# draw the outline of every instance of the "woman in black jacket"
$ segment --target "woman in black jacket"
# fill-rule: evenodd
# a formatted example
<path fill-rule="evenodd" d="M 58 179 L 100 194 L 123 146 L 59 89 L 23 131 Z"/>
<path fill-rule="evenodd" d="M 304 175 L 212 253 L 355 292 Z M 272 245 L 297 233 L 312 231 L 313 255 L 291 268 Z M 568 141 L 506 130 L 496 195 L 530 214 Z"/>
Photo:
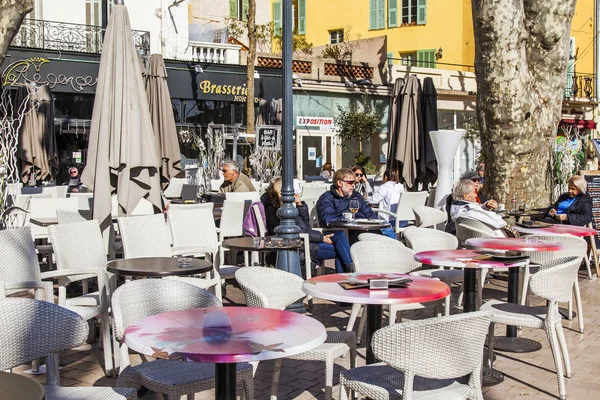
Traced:
<path fill-rule="evenodd" d="M 318 263 L 323 260 L 335 258 L 336 267 L 336 271 L 343 272 L 343 271 L 353 269 L 352 261 L 349 250 L 350 246 L 348 240 L 342 231 L 335 232 L 324 235 L 324 234 L 310 227 L 310 219 L 308 207 L 301 199 L 299 195 L 295 193 L 295 205 L 299 215 L 295 218 L 295 223 L 300 229 L 300 233 L 308 233 L 310 244 L 310 257 L 313 262 Z M 281 192 L 282 182 L 281 177 L 275 177 L 272 181 L 265 193 L 261 197 L 261 201 L 265 209 L 266 222 L 269 233 L 274 234 L 274 229 L 280 225 L 280 220 L 277 214 L 278 209 L 282 204 L 281 197 Z"/>
<path fill-rule="evenodd" d="M 578 175 L 573 175 L 568 182 L 568 192 L 561 195 L 553 206 L 547 212 L 545 219 L 550 220 L 555 223 L 568 224 L 570 225 L 585 226 L 591 222 L 593 217 L 592 210 L 592 201 L 590 196 L 586 193 L 587 189 L 587 184 L 584 178 Z"/>

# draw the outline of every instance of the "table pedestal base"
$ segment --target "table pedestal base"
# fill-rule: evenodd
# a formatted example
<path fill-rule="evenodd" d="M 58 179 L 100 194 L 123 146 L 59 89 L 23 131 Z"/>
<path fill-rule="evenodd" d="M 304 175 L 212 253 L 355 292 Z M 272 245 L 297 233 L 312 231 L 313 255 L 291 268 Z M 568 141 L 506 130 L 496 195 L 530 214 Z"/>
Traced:
<path fill-rule="evenodd" d="M 504 379 L 504 375 L 498 371 L 492 368 L 486 367 L 482 367 L 482 386 L 485 387 L 493 386 L 501 383 Z"/>
<path fill-rule="evenodd" d="M 521 337 L 499 336 L 494 337 L 494 350 L 506 352 L 519 353 L 523 353 L 534 352 L 540 350 L 542 346 L 541 343 L 534 340 Z"/>
<path fill-rule="evenodd" d="M 373 334 L 382 327 L 382 305 L 377 305 L 367 304 L 366 307 L 367 316 L 366 339 L 366 365 L 377 363 L 378 361 L 374 355 L 372 349 L 371 343 Z"/>
<path fill-rule="evenodd" d="M 216 390 L 215 398 L 221 400 L 236 400 L 237 380 L 237 363 L 215 363 L 215 392 Z"/>

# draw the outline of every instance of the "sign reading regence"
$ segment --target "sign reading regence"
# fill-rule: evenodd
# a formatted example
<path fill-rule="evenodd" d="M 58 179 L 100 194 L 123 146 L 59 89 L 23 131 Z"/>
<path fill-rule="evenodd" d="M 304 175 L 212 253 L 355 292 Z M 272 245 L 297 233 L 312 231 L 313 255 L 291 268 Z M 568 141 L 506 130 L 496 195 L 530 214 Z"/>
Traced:
<path fill-rule="evenodd" d="M 331 117 L 313 117 L 297 116 L 297 121 L 296 126 L 314 126 L 319 127 L 320 130 L 334 130 L 334 119 Z"/>

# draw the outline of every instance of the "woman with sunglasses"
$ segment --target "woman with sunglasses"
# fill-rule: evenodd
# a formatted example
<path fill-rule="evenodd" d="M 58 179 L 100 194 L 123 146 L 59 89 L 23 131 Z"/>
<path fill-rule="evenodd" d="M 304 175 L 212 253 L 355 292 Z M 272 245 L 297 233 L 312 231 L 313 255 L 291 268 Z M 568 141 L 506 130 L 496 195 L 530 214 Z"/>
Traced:
<path fill-rule="evenodd" d="M 362 166 L 357 164 L 352 167 L 352 171 L 354 175 L 355 182 L 354 189 L 356 191 L 365 199 L 373 194 L 373 191 L 368 181 L 364 170 Z"/>
<path fill-rule="evenodd" d="M 70 167 L 69 169 L 69 173 L 68 192 L 79 192 L 81 188 L 82 184 L 81 182 L 79 173 L 77 168 L 75 167 Z"/>

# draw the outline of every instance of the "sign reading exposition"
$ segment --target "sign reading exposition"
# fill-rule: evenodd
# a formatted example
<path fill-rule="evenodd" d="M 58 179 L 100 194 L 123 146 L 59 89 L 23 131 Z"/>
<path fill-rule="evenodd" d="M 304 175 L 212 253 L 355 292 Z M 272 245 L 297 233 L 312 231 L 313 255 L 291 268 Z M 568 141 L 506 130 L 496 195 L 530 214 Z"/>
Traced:
<path fill-rule="evenodd" d="M 584 176 L 587 184 L 587 194 L 591 197 L 592 201 L 592 205 L 593 219 L 592 221 L 593 229 L 598 230 L 600 229 L 600 170 L 590 170 L 588 171 L 580 171 L 580 175 Z M 600 247 L 600 233 L 595 238 L 597 247 Z"/>
<path fill-rule="evenodd" d="M 334 130 L 334 118 L 330 117 L 317 117 L 297 116 L 296 126 L 299 127 L 303 126 L 306 127 L 310 126 L 313 127 L 317 127 L 321 130 Z"/>
<path fill-rule="evenodd" d="M 265 125 L 263 126 L 256 126 L 256 141 L 257 147 L 267 148 L 272 149 L 280 149 L 280 138 L 281 126 L 277 125 Z"/>

